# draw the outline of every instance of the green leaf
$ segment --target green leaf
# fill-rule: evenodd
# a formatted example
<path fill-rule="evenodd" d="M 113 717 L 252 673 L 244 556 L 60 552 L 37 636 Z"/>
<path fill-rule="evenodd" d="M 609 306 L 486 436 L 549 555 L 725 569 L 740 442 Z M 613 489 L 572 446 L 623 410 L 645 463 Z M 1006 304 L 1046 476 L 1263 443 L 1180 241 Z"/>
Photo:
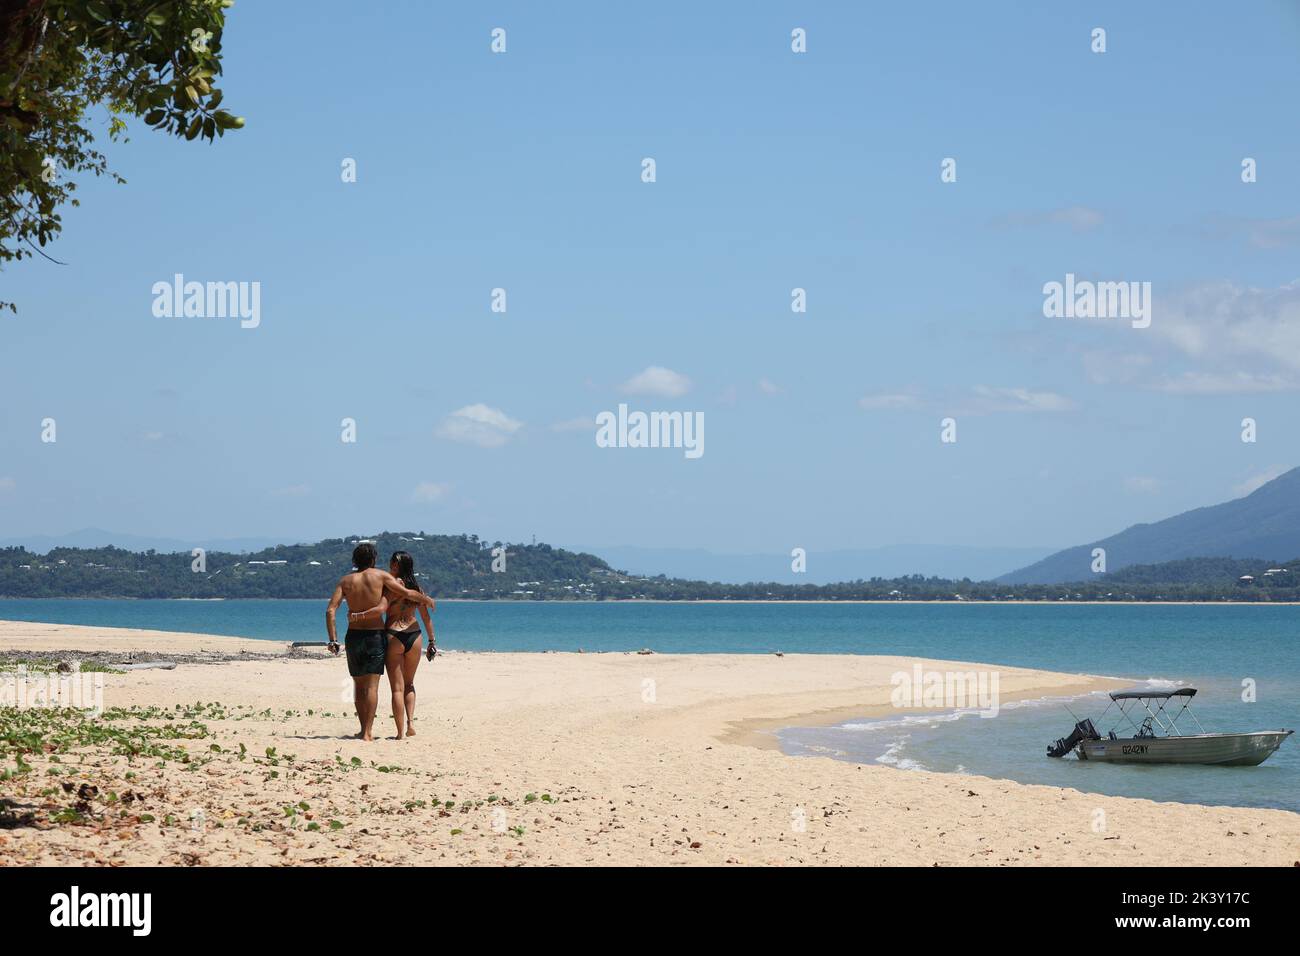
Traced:
<path fill-rule="evenodd" d="M 204 118 L 200 115 L 196 115 L 193 119 L 185 133 L 186 140 L 191 141 L 196 138 L 202 126 Z"/>

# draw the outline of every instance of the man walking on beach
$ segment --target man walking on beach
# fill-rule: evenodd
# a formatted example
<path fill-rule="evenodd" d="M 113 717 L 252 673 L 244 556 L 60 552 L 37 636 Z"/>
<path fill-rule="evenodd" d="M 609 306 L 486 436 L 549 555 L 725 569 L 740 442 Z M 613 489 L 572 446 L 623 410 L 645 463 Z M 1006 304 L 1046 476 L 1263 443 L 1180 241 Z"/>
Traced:
<path fill-rule="evenodd" d="M 419 591 L 408 589 L 389 573 L 375 568 L 377 553 L 373 544 L 365 542 L 355 548 L 351 557 L 356 570 L 341 577 L 328 604 L 326 615 L 326 624 L 331 654 L 339 654 L 335 616 L 341 602 L 345 599 L 350 611 L 374 611 L 364 618 L 350 624 L 344 639 L 350 676 L 354 678 L 354 700 L 361 729 L 357 736 L 364 741 L 372 741 L 373 722 L 377 711 L 378 685 L 385 668 L 387 634 L 383 626 L 383 612 L 389 598 L 400 598 L 415 604 L 434 605 L 433 599 Z"/>

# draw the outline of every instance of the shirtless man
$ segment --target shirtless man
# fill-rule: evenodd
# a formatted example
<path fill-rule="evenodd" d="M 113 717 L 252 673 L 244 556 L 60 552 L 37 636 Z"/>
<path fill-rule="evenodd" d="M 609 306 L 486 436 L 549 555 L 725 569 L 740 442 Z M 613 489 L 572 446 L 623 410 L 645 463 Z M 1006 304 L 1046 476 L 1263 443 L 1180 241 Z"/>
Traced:
<path fill-rule="evenodd" d="M 433 606 L 433 599 L 419 591 L 408 589 L 389 573 L 375 568 L 377 554 L 373 544 L 363 542 L 354 549 L 352 559 L 356 570 L 340 579 L 328 604 L 326 615 L 326 624 L 331 654 L 338 655 L 335 615 L 342 601 L 346 600 L 350 610 L 379 611 L 350 625 L 344 639 L 349 671 L 354 680 L 354 699 L 361 730 L 357 736 L 364 741 L 373 741 L 373 723 L 377 709 L 377 691 L 380 678 L 384 672 L 387 635 L 383 628 L 382 609 L 386 609 L 389 597 L 405 600 L 412 604 Z"/>

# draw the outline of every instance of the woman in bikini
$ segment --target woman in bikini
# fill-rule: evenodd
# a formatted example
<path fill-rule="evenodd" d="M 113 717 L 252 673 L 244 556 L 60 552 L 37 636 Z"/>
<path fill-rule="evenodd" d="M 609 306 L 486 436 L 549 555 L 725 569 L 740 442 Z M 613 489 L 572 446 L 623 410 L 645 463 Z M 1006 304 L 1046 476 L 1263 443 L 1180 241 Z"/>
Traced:
<path fill-rule="evenodd" d="M 424 623 L 429 639 L 427 657 L 432 660 L 437 650 L 429 607 L 400 599 L 391 603 L 386 600 L 380 606 L 356 614 L 358 619 L 376 616 L 386 608 L 384 626 L 387 636 L 385 663 L 391 690 L 391 703 L 398 739 L 416 735 L 413 726 L 416 697 L 414 680 L 421 654 L 421 630 L 416 617 L 417 609 Z M 414 572 L 413 558 L 407 551 L 395 551 L 390 558 L 390 573 L 410 590 L 422 591 Z"/>

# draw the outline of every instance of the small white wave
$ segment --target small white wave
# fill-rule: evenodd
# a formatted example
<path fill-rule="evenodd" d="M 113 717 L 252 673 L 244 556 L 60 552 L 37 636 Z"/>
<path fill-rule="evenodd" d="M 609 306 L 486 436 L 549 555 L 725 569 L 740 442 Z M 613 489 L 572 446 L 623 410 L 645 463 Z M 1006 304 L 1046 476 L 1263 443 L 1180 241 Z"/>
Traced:
<path fill-rule="evenodd" d="M 905 770 L 924 770 L 925 766 L 918 761 L 901 755 L 904 748 L 906 739 L 906 735 L 892 743 L 886 751 L 876 758 L 876 762 L 884 764 Z"/>
<path fill-rule="evenodd" d="M 986 708 L 972 707 L 937 712 L 911 713 L 893 718 L 886 718 L 870 721 L 857 721 L 836 725 L 829 729 L 857 733 L 875 733 L 899 728 L 920 726 L 932 727 L 970 717 L 981 717 L 987 713 Z M 1057 705 L 1070 701 L 1093 697 L 1105 697 L 1107 692 L 1093 691 L 1085 694 L 1046 696 L 1002 703 L 998 707 L 998 711 L 1025 709 Z"/>
<path fill-rule="evenodd" d="M 1104 698 L 1108 696 L 1106 691 L 1092 691 L 1085 694 L 1054 696 L 1047 696 L 1036 698 L 1028 698 L 1017 701 L 1012 701 L 1000 705 L 1000 710 L 1008 710 L 1023 709 L 1060 704 L 1064 702 L 1095 697 Z"/>
<path fill-rule="evenodd" d="M 963 717 L 980 713 L 975 709 L 962 709 L 933 713 L 909 714 L 898 717 L 864 722 L 853 722 L 837 725 L 829 729 L 852 732 L 877 732 L 906 727 L 915 727 L 919 726 L 928 728 L 957 720 Z"/>
<path fill-rule="evenodd" d="M 849 757 L 848 753 L 840 749 L 813 744 L 805 744 L 804 749 L 808 754 L 826 755 L 836 757 Z"/>

